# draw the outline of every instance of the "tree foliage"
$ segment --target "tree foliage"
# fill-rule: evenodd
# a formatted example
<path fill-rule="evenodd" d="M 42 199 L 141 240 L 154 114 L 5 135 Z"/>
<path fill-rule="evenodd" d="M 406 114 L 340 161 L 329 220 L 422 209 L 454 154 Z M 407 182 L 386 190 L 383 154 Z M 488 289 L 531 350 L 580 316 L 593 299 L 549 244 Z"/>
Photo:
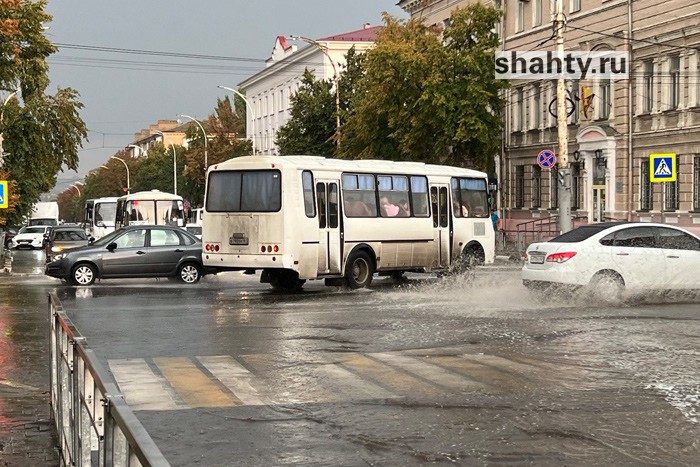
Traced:
<path fill-rule="evenodd" d="M 307 154 L 331 157 L 334 153 L 335 145 L 333 138 L 336 132 L 336 120 L 335 91 L 331 92 L 333 85 L 332 81 L 316 80 L 311 72 L 307 69 L 304 73 L 301 86 L 291 98 L 291 117 L 287 124 L 279 129 L 276 136 L 276 142 L 282 155 L 299 154 Z"/>
<path fill-rule="evenodd" d="M 489 169 L 499 146 L 503 102 L 499 94 L 506 84 L 495 79 L 493 69 L 494 52 L 499 43 L 495 27 L 500 18 L 499 10 L 477 3 L 452 11 L 451 26 L 444 33 L 444 44 L 437 31 L 416 21 L 403 22 L 385 14 L 385 28 L 379 33 L 374 48 L 367 50 L 363 65 L 364 74 L 353 97 L 354 107 L 344 127 L 340 156 L 348 158 L 376 158 L 398 160 L 411 160 L 473 166 Z"/>
<path fill-rule="evenodd" d="M 87 135 L 87 129 L 78 112 L 82 107 L 77 91 L 69 88 L 59 90 L 53 95 L 44 94 L 49 83 L 47 58 L 57 50 L 43 34 L 43 25 L 52 19 L 45 11 L 46 0 L 40 0 L 35 2 L 16 0 L 0 0 L 0 94 L 6 103 L 1 110 L 0 131 L 3 137 L 3 148 L 6 153 L 3 162 L 9 179 L 14 181 L 18 197 L 15 209 L 0 211 L 0 222 L 19 223 L 24 216 L 30 213 L 32 205 L 39 200 L 41 193 L 48 191 L 55 185 L 57 173 L 65 168 L 75 170 L 78 164 L 78 149 Z"/>

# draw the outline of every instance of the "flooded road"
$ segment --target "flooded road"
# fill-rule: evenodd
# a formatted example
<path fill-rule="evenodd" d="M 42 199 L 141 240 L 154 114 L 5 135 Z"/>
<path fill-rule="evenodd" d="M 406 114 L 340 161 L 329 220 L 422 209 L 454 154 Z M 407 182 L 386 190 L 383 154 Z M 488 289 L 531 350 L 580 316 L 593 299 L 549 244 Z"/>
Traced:
<path fill-rule="evenodd" d="M 378 278 L 371 290 L 347 291 L 309 282 L 300 295 L 274 294 L 255 277 L 232 273 L 210 278 L 191 288 L 164 281 L 105 281 L 91 288 L 58 287 L 59 295 L 72 320 L 115 377 L 129 403 L 172 465 L 340 465 L 441 463 L 462 465 L 521 464 L 552 465 L 696 465 L 700 455 L 700 299 L 695 296 L 669 296 L 635 299 L 620 307 L 593 303 L 585 296 L 550 297 L 541 302 L 528 295 L 515 271 L 492 270 L 479 275 L 473 285 L 461 278 L 414 277 L 400 285 Z"/>

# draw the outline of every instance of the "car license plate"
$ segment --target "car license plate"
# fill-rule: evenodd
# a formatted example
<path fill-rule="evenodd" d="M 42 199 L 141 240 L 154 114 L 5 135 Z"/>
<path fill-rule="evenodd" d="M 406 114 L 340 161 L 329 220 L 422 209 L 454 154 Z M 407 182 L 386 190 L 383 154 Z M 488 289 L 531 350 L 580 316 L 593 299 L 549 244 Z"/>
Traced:
<path fill-rule="evenodd" d="M 545 260 L 545 256 L 543 255 L 530 255 L 530 263 L 533 264 L 543 264 Z"/>

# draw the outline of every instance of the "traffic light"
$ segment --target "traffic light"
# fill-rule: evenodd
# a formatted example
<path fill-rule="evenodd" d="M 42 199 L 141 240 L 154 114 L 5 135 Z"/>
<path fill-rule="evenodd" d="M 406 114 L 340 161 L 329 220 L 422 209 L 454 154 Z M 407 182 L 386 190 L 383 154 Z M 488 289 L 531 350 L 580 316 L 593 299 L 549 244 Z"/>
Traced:
<path fill-rule="evenodd" d="M 566 181 L 565 172 L 562 170 L 558 170 L 557 172 L 557 176 L 559 184 L 561 187 L 565 187 L 566 185 Z"/>

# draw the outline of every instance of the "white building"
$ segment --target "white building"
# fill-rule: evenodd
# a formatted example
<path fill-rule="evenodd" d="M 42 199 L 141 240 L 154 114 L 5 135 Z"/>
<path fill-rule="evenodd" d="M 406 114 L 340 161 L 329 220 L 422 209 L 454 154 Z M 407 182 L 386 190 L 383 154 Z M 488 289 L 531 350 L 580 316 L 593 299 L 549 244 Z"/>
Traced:
<path fill-rule="evenodd" d="M 239 89 L 246 97 L 253 111 L 248 110 L 246 128 L 248 138 L 253 140 L 257 153 L 264 155 L 275 155 L 279 153 L 275 142 L 277 130 L 286 124 L 290 116 L 290 98 L 300 87 L 304 71 L 308 69 L 318 80 L 334 79 L 334 70 L 341 74 L 344 67 L 348 50 L 354 46 L 357 52 L 363 52 L 372 46 L 377 33 L 382 27 L 366 24 L 362 29 L 315 40 L 304 38 L 298 39 L 309 44 L 299 50 L 296 45 L 290 45 L 286 37 L 278 35 L 270 58 L 267 62 L 267 67 L 239 84 Z"/>

